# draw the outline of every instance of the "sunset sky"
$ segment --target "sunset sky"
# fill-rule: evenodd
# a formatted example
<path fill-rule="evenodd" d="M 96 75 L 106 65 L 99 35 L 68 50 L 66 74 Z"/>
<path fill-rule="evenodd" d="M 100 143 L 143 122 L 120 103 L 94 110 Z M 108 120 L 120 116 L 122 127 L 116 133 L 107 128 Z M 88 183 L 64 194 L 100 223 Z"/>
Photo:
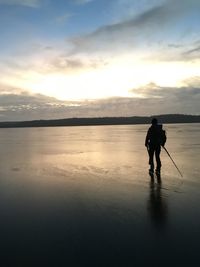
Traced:
<path fill-rule="evenodd" d="M 65 118 L 74 117 L 119 116 L 150 115 L 170 113 L 200 114 L 200 0 L 194 0 L 34 0 L 0 0 L 0 121 Z"/>

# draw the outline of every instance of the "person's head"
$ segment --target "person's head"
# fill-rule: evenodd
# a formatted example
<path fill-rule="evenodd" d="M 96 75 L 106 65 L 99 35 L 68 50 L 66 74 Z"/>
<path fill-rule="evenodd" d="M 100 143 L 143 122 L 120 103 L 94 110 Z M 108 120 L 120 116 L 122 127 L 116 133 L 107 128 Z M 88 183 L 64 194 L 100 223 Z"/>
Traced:
<path fill-rule="evenodd" d="M 158 124 L 158 120 L 155 118 L 153 118 L 151 122 L 153 126 L 154 125 L 157 125 Z"/>

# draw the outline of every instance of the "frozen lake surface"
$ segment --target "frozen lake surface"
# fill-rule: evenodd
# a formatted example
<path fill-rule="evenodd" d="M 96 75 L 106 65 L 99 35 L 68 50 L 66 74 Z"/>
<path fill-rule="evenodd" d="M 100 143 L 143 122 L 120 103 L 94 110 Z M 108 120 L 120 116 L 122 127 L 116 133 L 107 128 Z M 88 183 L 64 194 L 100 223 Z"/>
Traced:
<path fill-rule="evenodd" d="M 182 179 L 164 150 L 161 154 L 162 166 L 161 182 L 150 178 L 148 172 L 148 156 L 144 145 L 144 141 L 149 125 L 98 126 L 80 127 L 0 129 L 0 136 L 0 230 L 1 266 L 128 266 L 200 266 L 199 246 L 200 234 L 200 124 L 173 124 L 164 126 L 167 132 L 167 142 L 166 147 L 183 174 Z"/>

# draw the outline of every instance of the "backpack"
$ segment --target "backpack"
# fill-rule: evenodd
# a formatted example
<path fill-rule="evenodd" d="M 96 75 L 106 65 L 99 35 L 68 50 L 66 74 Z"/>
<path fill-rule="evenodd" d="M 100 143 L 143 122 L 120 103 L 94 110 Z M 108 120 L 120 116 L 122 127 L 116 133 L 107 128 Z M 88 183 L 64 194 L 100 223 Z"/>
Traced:
<path fill-rule="evenodd" d="M 160 139 L 159 141 L 161 146 L 164 146 L 166 142 L 166 138 L 167 140 L 166 135 L 166 131 L 162 129 L 162 125 L 163 127 L 162 123 L 161 125 L 158 125 L 159 129 L 159 133 Z"/>
<path fill-rule="evenodd" d="M 152 126 L 150 127 L 148 132 L 147 139 L 148 139 L 150 144 L 153 145 L 157 145 L 155 146 L 159 145 L 164 146 L 167 138 L 166 139 L 166 134 L 165 130 L 162 129 L 162 124 L 154 126 Z"/>

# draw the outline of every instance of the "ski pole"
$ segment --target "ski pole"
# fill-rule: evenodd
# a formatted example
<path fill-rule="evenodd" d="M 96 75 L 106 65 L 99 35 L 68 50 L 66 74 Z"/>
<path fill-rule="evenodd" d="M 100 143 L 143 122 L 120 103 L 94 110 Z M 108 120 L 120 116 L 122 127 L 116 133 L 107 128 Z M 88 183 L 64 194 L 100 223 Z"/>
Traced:
<path fill-rule="evenodd" d="M 170 155 L 167 149 L 163 146 L 164 150 L 165 150 L 169 157 L 172 161 L 174 165 L 178 171 L 182 178 L 183 176 L 179 169 Z"/>

